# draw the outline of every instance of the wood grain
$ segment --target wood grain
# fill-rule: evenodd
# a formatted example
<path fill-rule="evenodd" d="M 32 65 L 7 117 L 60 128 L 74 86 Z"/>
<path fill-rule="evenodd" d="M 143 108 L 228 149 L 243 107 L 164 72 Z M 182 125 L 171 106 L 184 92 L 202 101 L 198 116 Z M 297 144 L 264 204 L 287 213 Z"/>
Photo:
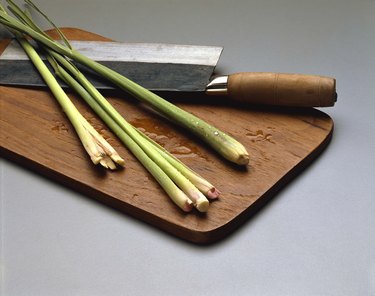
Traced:
<path fill-rule="evenodd" d="M 92 112 L 74 94 L 69 94 L 79 109 L 93 125 L 119 152 L 126 160 L 126 169 L 110 172 L 92 164 L 83 150 L 71 125 L 50 93 L 46 90 L 28 88 L 0 87 L 1 155 L 14 161 L 84 194 L 183 239 L 197 243 L 212 243 L 227 236 L 245 221 L 314 159 L 328 144 L 333 131 L 333 121 L 327 114 L 314 109 L 295 109 L 248 107 L 238 104 L 230 104 L 204 97 L 198 99 L 194 97 L 177 101 L 178 105 L 232 135 L 244 144 L 251 156 L 251 161 L 247 168 L 240 168 L 225 161 L 202 142 L 157 115 L 122 92 L 113 92 L 107 95 L 109 100 L 127 120 L 144 131 L 191 167 L 218 187 L 222 193 L 219 200 L 211 203 L 208 213 L 204 214 L 193 212 L 185 214 L 174 205 L 151 176 Z M 101 36 L 73 28 L 65 28 L 64 32 L 70 39 L 83 40 L 110 40 Z M 6 41 L 1 41 L 0 50 L 4 49 Z"/>

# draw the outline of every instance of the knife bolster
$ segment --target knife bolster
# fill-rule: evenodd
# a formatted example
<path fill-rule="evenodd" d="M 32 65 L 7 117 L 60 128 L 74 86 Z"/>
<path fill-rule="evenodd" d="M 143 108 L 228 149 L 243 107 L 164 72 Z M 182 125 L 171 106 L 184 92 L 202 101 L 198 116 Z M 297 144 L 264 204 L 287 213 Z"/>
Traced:
<path fill-rule="evenodd" d="M 218 76 L 211 80 L 209 84 L 207 85 L 206 90 L 206 94 L 211 95 L 227 95 L 228 93 L 227 87 L 228 83 L 228 76 Z"/>
<path fill-rule="evenodd" d="M 312 75 L 274 73 L 256 72 L 231 74 L 228 79 L 228 96 L 232 99 L 237 101 L 272 105 L 306 107 L 326 107 L 334 105 L 337 97 L 336 90 L 336 82 L 334 78 Z"/>

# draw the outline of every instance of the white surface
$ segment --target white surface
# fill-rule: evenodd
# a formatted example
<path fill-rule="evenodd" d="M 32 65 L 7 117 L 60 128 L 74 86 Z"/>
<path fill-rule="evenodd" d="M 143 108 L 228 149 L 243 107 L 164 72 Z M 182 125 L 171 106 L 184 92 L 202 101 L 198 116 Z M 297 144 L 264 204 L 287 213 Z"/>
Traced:
<path fill-rule="evenodd" d="M 7 161 L 1 161 L 1 295 L 254 295 L 375 295 L 375 182 L 373 170 L 375 166 L 375 90 L 375 2 L 371 0 L 282 1 L 270 0 L 254 1 L 142 0 L 132 1 L 66 0 L 62 1 L 36 0 L 59 25 L 79 27 L 122 41 L 135 42 L 161 42 L 210 45 L 221 45 L 225 48 L 217 70 L 223 73 L 242 71 L 273 71 L 318 74 L 336 77 L 339 99 L 336 107 L 323 110 L 335 120 L 335 131 L 331 144 L 315 162 L 275 197 L 270 204 L 226 240 L 211 246 L 196 246 L 176 239 L 142 223 L 110 209 Z"/>

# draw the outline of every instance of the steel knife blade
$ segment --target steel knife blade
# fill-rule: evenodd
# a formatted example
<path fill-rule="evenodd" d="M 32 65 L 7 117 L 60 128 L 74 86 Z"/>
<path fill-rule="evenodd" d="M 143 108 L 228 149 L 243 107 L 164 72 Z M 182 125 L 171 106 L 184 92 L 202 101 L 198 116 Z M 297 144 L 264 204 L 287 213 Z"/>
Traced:
<path fill-rule="evenodd" d="M 71 41 L 72 47 L 89 57 L 111 68 L 137 83 L 153 91 L 204 91 L 209 81 L 223 49 L 222 47 L 149 43 L 133 43 L 90 41 Z M 42 79 L 19 44 L 14 39 L 6 48 L 0 57 L 0 85 L 46 86 Z M 86 73 L 93 84 L 99 89 L 113 88 L 111 83 L 95 75 L 89 70 L 79 66 Z"/>

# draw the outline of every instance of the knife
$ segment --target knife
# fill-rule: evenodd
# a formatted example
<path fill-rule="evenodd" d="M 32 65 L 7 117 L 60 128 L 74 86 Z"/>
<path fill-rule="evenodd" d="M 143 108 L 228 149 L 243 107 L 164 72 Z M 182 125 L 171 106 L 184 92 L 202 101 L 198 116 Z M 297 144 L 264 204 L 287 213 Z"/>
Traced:
<path fill-rule="evenodd" d="M 213 73 L 222 51 L 223 47 L 148 43 L 132 43 L 93 41 L 70 41 L 73 47 L 85 55 L 107 66 L 148 89 L 158 92 L 172 91 L 179 92 L 202 92 L 208 95 L 227 96 L 230 100 L 259 104 L 306 107 L 324 107 L 333 106 L 337 99 L 335 78 L 313 75 L 258 72 L 249 72 L 213 77 Z M 13 39 L 0 56 L 0 85 L 35 86 L 46 87 L 44 82 L 18 43 Z M 98 89 L 108 89 L 115 88 L 111 84 L 83 66 L 78 66 Z"/>

